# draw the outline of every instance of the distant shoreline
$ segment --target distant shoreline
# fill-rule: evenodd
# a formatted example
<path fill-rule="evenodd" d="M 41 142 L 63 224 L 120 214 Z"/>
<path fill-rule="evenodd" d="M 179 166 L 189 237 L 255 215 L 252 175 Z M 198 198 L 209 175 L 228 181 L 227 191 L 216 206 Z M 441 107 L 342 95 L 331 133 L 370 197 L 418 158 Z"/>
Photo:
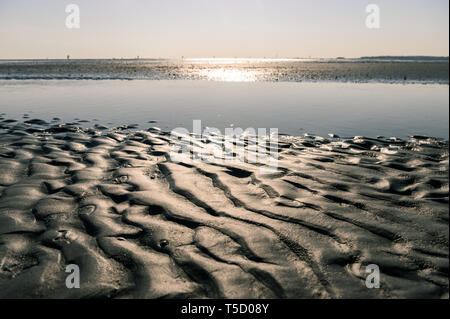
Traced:
<path fill-rule="evenodd" d="M 0 58 L 0 66 L 2 62 L 20 62 L 43 61 L 154 61 L 156 62 L 161 61 L 170 62 L 168 61 L 178 62 L 182 61 L 187 62 L 205 62 L 209 61 L 214 62 L 228 61 L 261 62 L 339 62 L 353 62 L 370 60 L 371 61 L 379 61 L 426 62 L 436 61 L 439 62 L 449 62 L 449 56 L 416 56 L 413 55 L 409 56 L 364 56 L 357 58 L 338 57 L 332 58 L 291 57 L 277 58 L 268 58 L 264 57 L 258 58 L 225 58 L 227 57 L 219 58 L 143 58 L 139 57 L 135 58 L 126 57 L 92 58 L 73 58 L 69 59 L 65 58 L 26 58 L 22 59 L 10 58 Z"/>

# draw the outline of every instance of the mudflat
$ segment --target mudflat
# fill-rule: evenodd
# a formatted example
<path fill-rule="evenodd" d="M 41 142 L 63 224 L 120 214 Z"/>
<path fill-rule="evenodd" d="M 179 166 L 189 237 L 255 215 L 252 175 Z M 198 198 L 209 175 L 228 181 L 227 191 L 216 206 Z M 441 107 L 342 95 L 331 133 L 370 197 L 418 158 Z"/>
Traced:
<path fill-rule="evenodd" d="M 258 164 L 211 162 L 172 162 L 170 155 L 174 142 L 170 135 L 155 129 L 133 131 L 123 127 L 100 131 L 69 124 L 51 124 L 35 118 L 22 123 L 1 118 L 0 127 L 0 298 L 365 298 L 448 298 L 449 285 L 448 276 L 449 155 L 448 142 L 423 136 L 414 136 L 409 139 L 356 137 L 349 139 L 338 138 L 280 136 L 278 147 L 278 166 L 275 172 L 264 173 Z M 367 289 L 365 266 L 376 264 L 381 272 L 380 289 Z M 71 264 L 80 266 L 80 289 L 67 289 L 65 268 Z M 201 151 L 209 141 L 203 141 L 190 146 L 193 151 Z"/>

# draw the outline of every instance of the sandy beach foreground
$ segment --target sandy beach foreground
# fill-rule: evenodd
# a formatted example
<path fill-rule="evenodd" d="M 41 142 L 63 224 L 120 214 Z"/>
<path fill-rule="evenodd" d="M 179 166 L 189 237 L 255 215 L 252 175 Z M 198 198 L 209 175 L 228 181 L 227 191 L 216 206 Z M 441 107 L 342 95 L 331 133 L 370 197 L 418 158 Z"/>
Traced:
<path fill-rule="evenodd" d="M 449 167 L 448 142 L 419 136 L 407 140 L 357 137 L 352 139 L 280 136 L 278 171 L 264 175 L 257 165 L 246 163 L 172 163 L 169 154 L 172 141 L 170 136 L 155 129 L 133 132 L 123 128 L 100 132 L 93 129 L 81 129 L 74 125 L 55 125 L 36 120 L 25 123 L 3 120 L 0 126 L 0 298 L 415 298 L 448 298 L 448 226 Z M 81 284 L 79 289 L 67 289 L 65 267 L 70 264 L 79 265 Z M 380 289 L 367 289 L 365 267 L 371 264 L 380 266 Z"/>

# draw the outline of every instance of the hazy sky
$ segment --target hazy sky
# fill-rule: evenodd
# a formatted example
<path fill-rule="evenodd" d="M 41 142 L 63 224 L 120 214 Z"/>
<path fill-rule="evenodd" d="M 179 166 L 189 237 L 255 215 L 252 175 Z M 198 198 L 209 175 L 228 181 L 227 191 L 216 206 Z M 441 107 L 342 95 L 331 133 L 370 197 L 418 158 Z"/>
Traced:
<path fill-rule="evenodd" d="M 449 55 L 449 5 L 448 0 L 227 0 L 41 0 L 0 0 L 0 58 L 64 58 L 68 53 L 74 58 L 147 57 L 286 57 L 356 57 L 370 55 Z M 80 6 L 81 29 L 66 29 L 65 22 L 67 15 L 64 8 L 71 2 Z M 367 14 L 364 9 L 371 3 L 379 5 L 381 12 L 381 29 L 368 29 L 365 24 Z"/>

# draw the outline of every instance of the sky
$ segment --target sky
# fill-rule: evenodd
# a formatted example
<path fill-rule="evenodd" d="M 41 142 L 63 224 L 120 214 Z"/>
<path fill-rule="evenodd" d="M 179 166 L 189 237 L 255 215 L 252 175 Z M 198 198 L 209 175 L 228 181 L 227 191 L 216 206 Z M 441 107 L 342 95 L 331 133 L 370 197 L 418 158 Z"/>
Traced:
<path fill-rule="evenodd" d="M 0 59 L 53 58 L 64 58 L 69 54 L 74 58 L 126 58 L 139 56 L 145 58 L 185 58 L 282 57 L 314 57 L 319 58 L 372 56 L 383 55 L 426 55 L 449 56 L 449 2 L 445 0 L 234 0 L 42 0 L 0 0 Z M 65 10 L 67 4 L 77 4 L 80 9 L 80 29 L 70 29 L 66 27 L 67 14 Z M 367 4 L 376 4 L 380 9 L 380 29 L 369 29 L 366 25 L 366 8 Z"/>

